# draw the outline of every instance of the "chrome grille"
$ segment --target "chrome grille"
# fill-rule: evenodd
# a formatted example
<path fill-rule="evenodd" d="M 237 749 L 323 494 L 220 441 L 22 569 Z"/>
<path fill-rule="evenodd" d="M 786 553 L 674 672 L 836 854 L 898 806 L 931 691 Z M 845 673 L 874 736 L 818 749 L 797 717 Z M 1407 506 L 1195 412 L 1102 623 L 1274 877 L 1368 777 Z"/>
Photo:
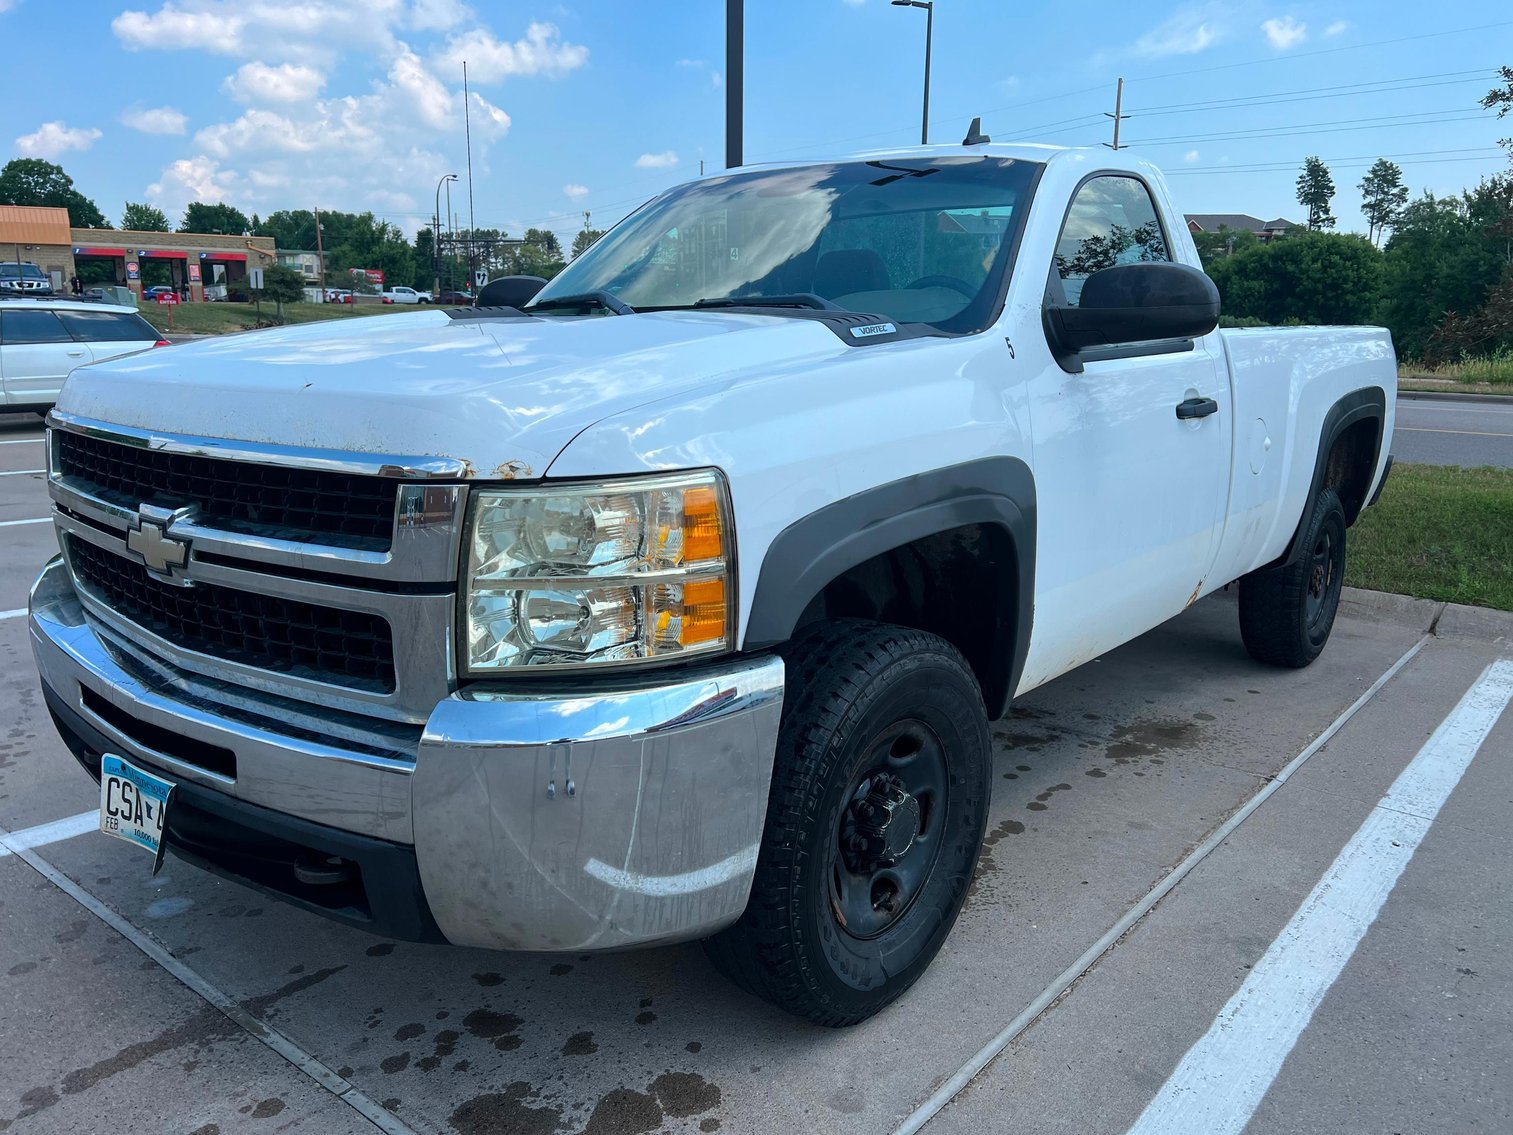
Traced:
<path fill-rule="evenodd" d="M 252 534 L 272 535 L 382 551 L 390 546 L 399 483 L 393 479 L 275 465 L 250 464 L 219 458 L 148 449 L 66 431 L 58 436 L 55 454 L 57 471 L 84 491 L 132 510 L 145 503 L 172 509 L 194 506 L 199 523 Z"/>
<path fill-rule="evenodd" d="M 154 579 L 143 566 L 74 537 L 67 537 L 68 556 L 75 580 L 116 611 L 154 633 L 186 649 L 267 670 L 332 681 L 369 691 L 391 692 L 395 685 L 392 632 L 387 622 L 374 614 L 319 606 L 210 584 L 182 587 Z"/>
<path fill-rule="evenodd" d="M 305 702 L 321 714 L 336 710 L 418 725 L 456 685 L 452 643 L 458 552 L 466 500 L 463 463 L 443 458 L 390 456 L 266 446 L 128 429 L 56 412 L 50 416 L 49 481 L 61 543 L 84 609 L 103 625 L 170 666 L 262 694 Z M 153 547 L 188 548 L 170 571 L 144 557 L 144 532 L 150 523 Z"/>

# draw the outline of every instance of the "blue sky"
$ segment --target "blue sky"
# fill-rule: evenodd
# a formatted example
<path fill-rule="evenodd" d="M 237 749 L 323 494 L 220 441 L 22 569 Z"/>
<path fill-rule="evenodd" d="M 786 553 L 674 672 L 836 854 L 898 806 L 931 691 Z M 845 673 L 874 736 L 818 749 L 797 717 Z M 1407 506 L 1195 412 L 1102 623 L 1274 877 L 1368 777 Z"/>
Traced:
<path fill-rule="evenodd" d="M 461 60 L 468 60 L 472 97 L 473 207 L 479 226 L 577 231 L 585 209 L 602 228 L 658 190 L 723 164 L 723 0 L 0 0 L 1 144 L 8 154 L 57 160 L 114 221 L 127 199 L 161 205 L 175 223 L 190 199 L 226 200 L 251 213 L 287 208 L 372 209 L 412 232 L 430 216 L 438 176 L 465 170 Z M 1305 155 L 1321 154 L 1334 170 L 1341 229 L 1363 230 L 1356 184 L 1376 156 L 1398 160 L 1413 191 L 1452 192 L 1508 165 L 1495 141 L 1513 129 L 1476 106 L 1500 64 L 1513 65 L 1513 8 L 1488 0 L 1432 9 L 1404 2 L 1053 4 L 1020 0 L 936 0 L 931 140 L 958 141 L 974 113 L 995 138 L 1086 145 L 1108 141 L 1116 77 L 1126 77 L 1124 140 L 1166 168 L 1185 211 L 1299 217 L 1292 184 Z M 746 160 L 817 156 L 918 141 L 924 13 L 875 0 L 747 0 Z M 467 224 L 467 183 L 452 187 L 452 207 Z"/>

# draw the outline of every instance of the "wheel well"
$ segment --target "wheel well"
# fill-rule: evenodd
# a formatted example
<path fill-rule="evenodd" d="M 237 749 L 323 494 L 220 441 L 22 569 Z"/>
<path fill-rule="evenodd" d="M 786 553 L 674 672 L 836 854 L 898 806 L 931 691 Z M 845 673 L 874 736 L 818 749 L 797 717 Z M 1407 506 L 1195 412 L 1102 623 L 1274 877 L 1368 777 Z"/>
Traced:
<path fill-rule="evenodd" d="M 1333 443 L 1326 462 L 1323 484 L 1336 490 L 1344 506 L 1348 524 L 1353 524 L 1365 505 L 1379 450 L 1381 423 L 1379 419 L 1367 417 L 1354 422 L 1343 430 Z"/>
<path fill-rule="evenodd" d="M 1021 581 L 1012 536 L 998 524 L 970 524 L 926 536 L 863 561 L 829 582 L 802 612 L 793 630 L 827 618 L 861 618 L 910 627 L 938 635 L 959 649 L 977 677 L 990 718 L 1000 717 L 1007 705 Z"/>

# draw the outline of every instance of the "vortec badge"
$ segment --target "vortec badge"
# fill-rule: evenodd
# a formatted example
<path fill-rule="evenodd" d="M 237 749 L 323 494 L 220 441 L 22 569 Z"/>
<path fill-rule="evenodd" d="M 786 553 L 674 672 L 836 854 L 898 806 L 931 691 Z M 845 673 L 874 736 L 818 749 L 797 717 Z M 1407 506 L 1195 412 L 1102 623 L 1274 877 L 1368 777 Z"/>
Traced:
<path fill-rule="evenodd" d="M 848 330 L 855 339 L 866 339 L 876 336 L 896 333 L 897 329 L 895 324 L 890 322 L 852 327 Z"/>

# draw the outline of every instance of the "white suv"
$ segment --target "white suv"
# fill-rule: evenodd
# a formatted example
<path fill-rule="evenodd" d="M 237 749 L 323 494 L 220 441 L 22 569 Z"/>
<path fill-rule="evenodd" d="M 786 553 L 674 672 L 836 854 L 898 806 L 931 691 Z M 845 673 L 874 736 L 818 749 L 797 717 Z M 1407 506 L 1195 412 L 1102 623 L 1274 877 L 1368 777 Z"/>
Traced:
<path fill-rule="evenodd" d="M 64 300 L 0 299 L 0 412 L 42 411 L 53 405 L 68 374 L 76 367 L 168 344 L 133 307 Z"/>

